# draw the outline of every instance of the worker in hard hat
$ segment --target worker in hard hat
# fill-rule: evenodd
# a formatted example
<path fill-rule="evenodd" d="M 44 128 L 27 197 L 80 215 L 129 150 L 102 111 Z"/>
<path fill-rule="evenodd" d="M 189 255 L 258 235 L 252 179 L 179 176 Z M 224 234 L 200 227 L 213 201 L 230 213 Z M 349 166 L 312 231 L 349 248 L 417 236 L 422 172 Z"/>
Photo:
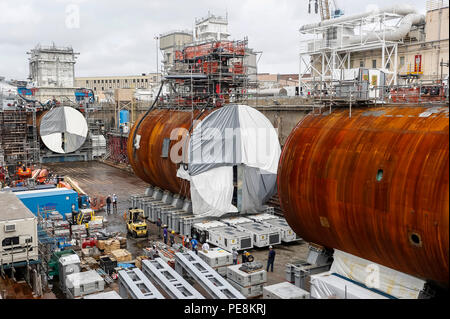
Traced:
<path fill-rule="evenodd" d="M 269 267 L 271 268 L 271 272 L 273 272 L 274 264 L 275 257 L 276 253 L 273 249 L 273 246 L 270 246 L 269 249 L 267 265 L 267 272 L 269 272 Z"/>
<path fill-rule="evenodd" d="M 175 232 L 176 231 L 172 230 L 170 236 L 170 246 L 172 247 L 174 245 L 175 241 Z"/>
<path fill-rule="evenodd" d="M 244 251 L 242 255 L 242 264 L 247 263 L 248 261 L 248 256 L 250 255 L 249 252 L 245 251 Z"/>
<path fill-rule="evenodd" d="M 168 245 L 167 244 L 168 238 L 168 230 L 166 225 L 163 225 L 163 232 L 164 244 Z"/>
<path fill-rule="evenodd" d="M 209 244 L 206 242 L 202 245 L 202 249 L 204 252 L 208 252 L 210 248 Z"/>
<path fill-rule="evenodd" d="M 106 200 L 107 208 L 107 214 L 108 216 L 111 212 L 111 201 L 112 203 L 111 197 L 112 196 L 108 195 Z"/>
<path fill-rule="evenodd" d="M 113 213 L 117 213 L 118 197 L 116 194 L 113 194 L 112 199 L 113 209 Z"/>
<path fill-rule="evenodd" d="M 191 243 L 192 250 L 197 254 L 198 254 L 198 244 L 197 237 L 198 236 L 194 235 L 192 240 Z"/>
<path fill-rule="evenodd" d="M 239 256 L 237 249 L 234 247 L 233 246 L 232 253 L 233 261 L 233 265 L 237 265 L 238 263 L 238 254 Z"/>

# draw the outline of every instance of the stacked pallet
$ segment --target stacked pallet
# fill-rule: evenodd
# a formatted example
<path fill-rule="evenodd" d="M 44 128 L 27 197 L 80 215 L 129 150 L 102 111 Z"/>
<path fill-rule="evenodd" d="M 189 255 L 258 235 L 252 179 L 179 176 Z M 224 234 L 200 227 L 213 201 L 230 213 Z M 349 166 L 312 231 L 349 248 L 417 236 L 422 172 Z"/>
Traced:
<path fill-rule="evenodd" d="M 98 259 L 99 258 L 101 254 L 98 248 L 96 247 L 89 247 L 87 248 L 83 248 L 82 251 L 81 249 L 83 258 L 92 257 L 96 259 Z"/>
<path fill-rule="evenodd" d="M 260 263 L 254 262 L 252 263 L 245 263 L 241 265 L 235 265 L 227 267 L 227 279 L 233 287 L 234 287 L 245 296 L 249 298 L 257 297 L 263 295 L 263 289 L 264 285 L 267 281 L 267 272 L 263 269 L 263 265 Z"/>
<path fill-rule="evenodd" d="M 132 261 L 132 256 L 130 252 L 125 249 L 119 249 L 117 250 L 111 251 L 111 255 L 117 262 L 121 262 Z"/>
<path fill-rule="evenodd" d="M 120 244 L 120 249 L 126 249 L 127 247 L 127 238 L 125 237 L 118 237 L 115 239 L 119 240 Z"/>
<path fill-rule="evenodd" d="M 98 243 L 98 248 L 102 250 L 107 254 L 111 253 L 113 251 L 121 249 L 120 245 L 120 241 L 115 239 L 110 239 L 104 241 L 100 240 L 96 243 Z"/>
<path fill-rule="evenodd" d="M 48 213 L 47 214 L 47 219 L 53 221 L 61 221 L 63 220 L 63 216 L 58 212 L 57 211 L 53 211 Z"/>
<path fill-rule="evenodd" d="M 59 220 L 54 220 L 53 223 L 53 232 L 54 236 L 59 237 L 63 237 L 67 238 L 70 237 L 70 226 L 68 222 L 67 221 Z"/>
<path fill-rule="evenodd" d="M 142 269 L 142 262 L 143 260 L 147 260 L 150 258 L 146 256 L 139 256 L 136 258 L 136 262 L 135 264 L 137 268 Z"/>
<path fill-rule="evenodd" d="M 81 239 L 83 239 L 87 237 L 87 233 L 85 225 L 72 225 L 71 228 L 72 238 Z"/>
<path fill-rule="evenodd" d="M 81 263 L 83 267 L 85 265 L 89 267 L 89 269 L 97 269 L 99 266 L 99 264 L 95 258 L 91 257 L 87 257 L 83 258 L 83 259 Z"/>
<path fill-rule="evenodd" d="M 96 220 L 92 221 L 89 221 L 88 224 L 89 231 L 91 235 L 93 235 L 102 231 L 103 229 L 103 222 L 100 220 Z"/>

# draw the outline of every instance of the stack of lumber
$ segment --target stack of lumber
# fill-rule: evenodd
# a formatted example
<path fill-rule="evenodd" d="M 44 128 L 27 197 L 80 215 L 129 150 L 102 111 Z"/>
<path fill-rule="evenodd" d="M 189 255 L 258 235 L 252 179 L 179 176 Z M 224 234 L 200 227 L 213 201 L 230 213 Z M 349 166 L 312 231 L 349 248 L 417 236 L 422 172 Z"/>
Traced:
<path fill-rule="evenodd" d="M 119 250 L 121 248 L 120 245 L 120 241 L 115 239 L 110 239 L 105 241 L 99 240 L 97 243 L 99 249 L 104 250 L 104 252 L 108 254 L 115 250 Z"/>
<path fill-rule="evenodd" d="M 111 250 L 111 255 L 118 261 L 116 262 L 121 262 L 132 261 L 132 256 L 130 252 L 125 249 L 120 249 L 112 251 Z"/>
<path fill-rule="evenodd" d="M 150 258 L 146 256 L 138 256 L 136 259 L 136 260 L 135 264 L 137 268 L 142 269 L 142 262 L 143 260 L 147 260 Z"/>
<path fill-rule="evenodd" d="M 119 240 L 120 244 L 120 248 L 122 249 L 126 249 L 127 247 L 127 238 L 125 237 L 118 237 L 115 239 Z"/>

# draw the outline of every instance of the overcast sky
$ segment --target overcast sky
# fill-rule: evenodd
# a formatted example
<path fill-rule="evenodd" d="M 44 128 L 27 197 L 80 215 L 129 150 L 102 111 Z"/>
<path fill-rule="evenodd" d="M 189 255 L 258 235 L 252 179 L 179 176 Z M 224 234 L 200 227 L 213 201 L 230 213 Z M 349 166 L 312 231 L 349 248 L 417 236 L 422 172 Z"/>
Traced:
<path fill-rule="evenodd" d="M 209 11 L 217 15 L 228 13 L 229 29 L 233 39 L 241 39 L 248 35 L 249 46 L 263 53 L 258 65 L 259 72 L 282 73 L 298 73 L 299 34 L 297 29 L 303 24 L 320 21 L 319 15 L 308 15 L 308 0 L 182 0 L 4 0 L 0 0 L 0 76 L 5 76 L 9 79 L 25 79 L 28 75 L 28 57 L 26 52 L 38 44 L 49 45 L 53 42 L 58 46 L 71 46 L 80 54 L 76 66 L 76 76 L 129 75 L 156 71 L 156 50 L 155 35 L 176 29 L 192 29 L 195 18 L 206 16 Z M 337 0 L 338 6 L 344 9 L 346 15 L 362 12 L 374 5 L 382 7 L 398 2 L 390 0 Z M 425 12 L 425 0 L 406 0 L 401 2 L 414 5 L 421 12 Z M 75 14 L 77 5 L 79 9 L 79 26 Z"/>

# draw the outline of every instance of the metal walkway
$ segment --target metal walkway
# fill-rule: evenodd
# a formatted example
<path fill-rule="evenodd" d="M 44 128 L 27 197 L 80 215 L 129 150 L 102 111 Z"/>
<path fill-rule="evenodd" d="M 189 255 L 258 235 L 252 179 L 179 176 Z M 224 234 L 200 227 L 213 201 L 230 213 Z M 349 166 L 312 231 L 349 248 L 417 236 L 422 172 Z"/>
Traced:
<path fill-rule="evenodd" d="M 183 270 L 193 277 L 214 299 L 247 299 L 224 278 L 208 265 L 193 252 L 191 250 L 184 253 L 176 253 L 176 269 L 178 273 L 182 274 Z"/>
<path fill-rule="evenodd" d="M 150 281 L 142 272 L 139 268 L 134 268 L 130 270 L 122 270 L 118 272 L 119 282 L 119 294 L 123 299 L 128 299 L 130 295 L 133 299 L 165 299 L 161 293 L 157 289 Z"/>
<path fill-rule="evenodd" d="M 206 299 L 196 290 L 184 279 L 173 269 L 165 262 L 161 258 L 157 258 L 154 260 L 142 260 L 142 270 L 144 274 L 155 281 L 159 285 L 169 294 L 171 298 L 176 299 Z"/>

